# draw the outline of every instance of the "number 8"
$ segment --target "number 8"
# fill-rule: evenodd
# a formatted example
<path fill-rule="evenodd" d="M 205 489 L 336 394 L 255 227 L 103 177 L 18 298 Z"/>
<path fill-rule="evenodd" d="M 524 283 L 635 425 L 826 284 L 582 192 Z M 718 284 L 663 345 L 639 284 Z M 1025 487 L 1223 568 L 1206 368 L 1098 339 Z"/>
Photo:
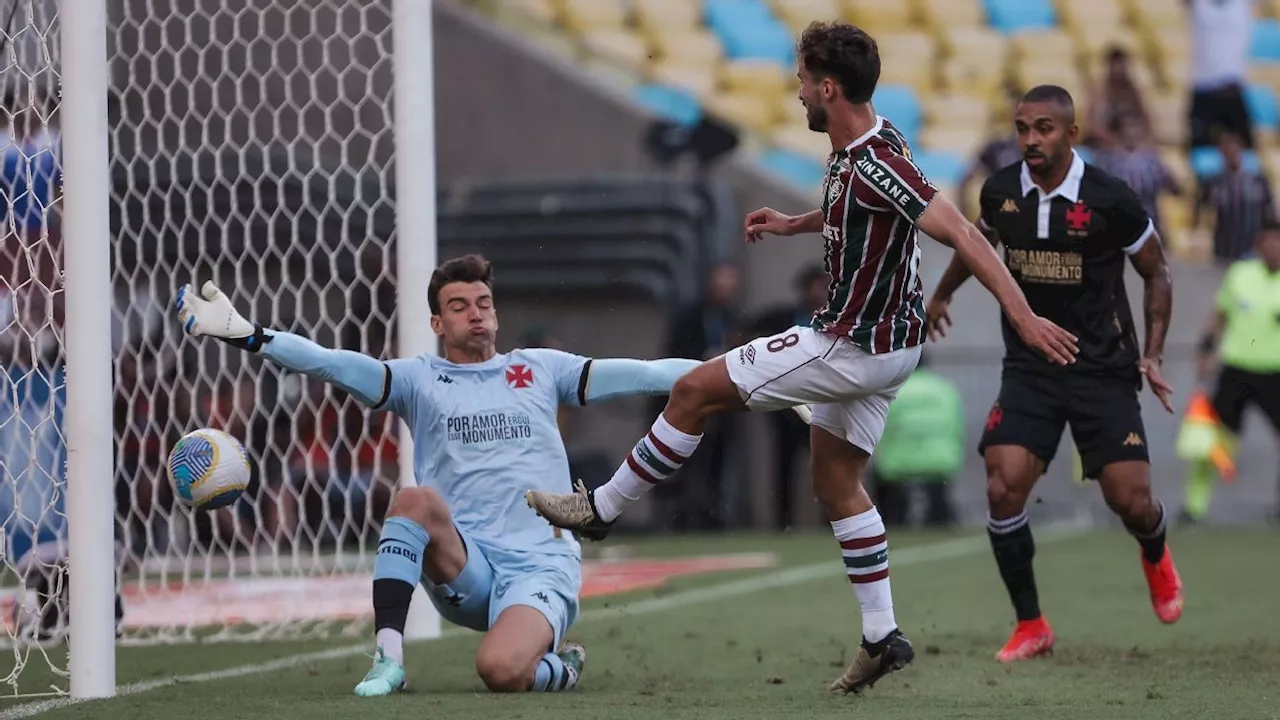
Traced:
<path fill-rule="evenodd" d="M 772 339 L 766 345 L 766 349 L 770 352 L 774 353 L 779 352 L 787 348 L 793 347 L 799 343 L 799 335 L 796 333 L 792 333 L 785 336 Z"/>

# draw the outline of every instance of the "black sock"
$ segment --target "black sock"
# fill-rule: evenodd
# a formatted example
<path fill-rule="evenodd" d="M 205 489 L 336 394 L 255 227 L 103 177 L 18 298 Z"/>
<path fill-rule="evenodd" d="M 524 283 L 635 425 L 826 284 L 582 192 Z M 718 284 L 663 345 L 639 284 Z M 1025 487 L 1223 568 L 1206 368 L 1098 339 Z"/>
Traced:
<path fill-rule="evenodd" d="M 1146 561 L 1153 564 L 1158 563 L 1164 556 L 1166 544 L 1166 515 L 1163 503 L 1159 503 L 1160 511 L 1160 517 L 1154 529 L 1144 529 L 1140 530 L 1130 526 L 1126 522 L 1126 527 L 1139 543 Z"/>
<path fill-rule="evenodd" d="M 407 622 L 407 617 L 415 586 L 401 580 L 393 579 L 374 579 L 373 584 L 373 601 L 375 625 L 375 632 L 387 628 L 403 633 Z"/>
<path fill-rule="evenodd" d="M 1019 621 L 1033 620 L 1041 617 L 1033 566 L 1035 547 L 1027 516 L 1024 512 L 1011 519 L 988 519 L 988 532 L 995 558 L 1002 578 L 1005 584 Z"/>

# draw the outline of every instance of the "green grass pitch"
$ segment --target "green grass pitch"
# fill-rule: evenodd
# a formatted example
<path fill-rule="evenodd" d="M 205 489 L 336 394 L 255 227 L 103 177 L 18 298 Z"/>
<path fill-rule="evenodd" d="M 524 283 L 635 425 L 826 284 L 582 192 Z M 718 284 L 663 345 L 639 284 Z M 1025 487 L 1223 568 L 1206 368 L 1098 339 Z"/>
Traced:
<path fill-rule="evenodd" d="M 589 659 L 582 683 L 574 693 L 495 696 L 485 692 L 472 667 L 478 635 L 467 632 L 408 647 L 410 693 L 366 701 L 350 694 L 369 662 L 346 642 L 121 648 L 117 665 L 120 684 L 147 683 L 158 687 L 109 700 L 48 709 L 35 718 L 108 720 L 269 718 L 273 720 L 370 719 L 526 720 L 816 718 L 1043 720 L 1217 718 L 1280 720 L 1280 629 L 1275 610 L 1280 593 L 1280 534 L 1262 529 L 1175 531 L 1171 543 L 1188 591 L 1181 623 L 1163 627 L 1151 613 L 1134 541 L 1115 530 L 1040 540 L 1037 564 L 1042 604 L 1059 637 L 1055 656 L 1006 667 L 991 659 L 1011 629 L 1011 613 L 983 535 L 891 534 L 892 579 L 899 622 L 917 646 L 917 662 L 860 697 L 832 697 L 824 690 L 857 648 L 858 608 L 829 535 L 690 537 L 635 544 L 633 554 L 647 557 L 770 550 L 779 554 L 779 568 L 679 578 L 660 590 L 589 600 L 571 637 L 587 644 Z M 21 700 L 0 704 L 0 719 L 33 709 Z M 296 656 L 336 647 L 335 657 L 297 661 Z M 238 667 L 278 661 L 275 670 L 245 674 Z"/>

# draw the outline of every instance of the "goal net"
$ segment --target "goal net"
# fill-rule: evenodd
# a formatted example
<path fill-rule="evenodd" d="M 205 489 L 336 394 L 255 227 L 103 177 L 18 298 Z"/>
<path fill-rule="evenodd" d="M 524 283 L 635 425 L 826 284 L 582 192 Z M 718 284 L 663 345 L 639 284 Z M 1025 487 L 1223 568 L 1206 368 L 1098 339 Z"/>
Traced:
<path fill-rule="evenodd" d="M 397 426 L 389 416 L 365 412 L 340 392 L 208 340 L 185 338 L 170 308 L 179 285 L 214 280 L 244 313 L 269 326 L 379 357 L 393 356 L 397 332 L 393 183 L 391 0 L 108 0 L 113 384 L 113 446 L 120 643 L 285 639 L 368 632 L 372 551 L 398 475 Z M 66 686 L 66 414 L 62 323 L 67 291 L 61 281 L 59 98 L 60 50 L 57 0 L 0 0 L 4 103 L 0 288 L 0 514 L 4 536 L 0 608 L 14 663 L 3 690 L 19 694 L 58 691 Z M 253 462 L 253 482 L 237 507 L 194 513 L 176 503 L 164 469 L 168 450 L 181 434 L 200 427 L 220 427 L 243 441 Z"/>

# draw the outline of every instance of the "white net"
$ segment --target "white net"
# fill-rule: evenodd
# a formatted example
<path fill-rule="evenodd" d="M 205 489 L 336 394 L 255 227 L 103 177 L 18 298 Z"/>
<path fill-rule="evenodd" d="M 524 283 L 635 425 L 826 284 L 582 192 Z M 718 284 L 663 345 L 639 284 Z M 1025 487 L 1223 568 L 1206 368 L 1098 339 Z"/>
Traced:
<path fill-rule="evenodd" d="M 115 476 L 121 643 L 301 637 L 362 631 L 369 616 L 370 552 L 397 477 L 395 424 L 385 415 L 369 415 L 340 393 L 217 344 L 184 338 L 169 308 L 179 285 L 215 280 L 241 309 L 264 325 L 303 333 L 321 343 L 389 357 L 394 346 L 394 247 L 391 20 L 389 0 L 109 0 L 109 29 L 112 196 Z M 53 0 L 0 0 L 0 14 L 12 15 L 3 54 L 6 95 L 3 186 L 7 216 L 0 253 L 0 518 L 4 523 L 3 617 L 16 662 L 6 682 L 18 693 L 49 691 L 66 665 L 60 590 L 65 524 L 60 259 L 58 228 L 57 3 Z M 176 504 L 164 471 L 166 453 L 180 434 L 209 425 L 240 437 L 254 462 L 254 482 L 238 506 L 212 513 L 188 511 Z"/>

